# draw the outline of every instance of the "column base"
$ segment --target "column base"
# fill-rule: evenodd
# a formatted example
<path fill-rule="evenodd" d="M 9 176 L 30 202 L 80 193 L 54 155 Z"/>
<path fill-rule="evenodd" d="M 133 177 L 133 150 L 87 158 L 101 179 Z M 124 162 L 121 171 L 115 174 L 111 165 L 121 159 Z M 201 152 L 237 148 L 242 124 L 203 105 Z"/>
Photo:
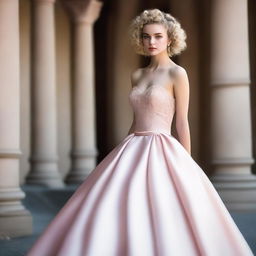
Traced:
<path fill-rule="evenodd" d="M 256 176 L 251 174 L 233 174 L 217 174 L 213 175 L 210 179 L 221 198 L 229 211 L 256 211 Z"/>
<path fill-rule="evenodd" d="M 4 189 L 0 189 L 0 239 L 8 239 L 11 237 L 23 236 L 32 234 L 32 217 L 29 211 L 25 209 L 21 201 L 25 197 L 25 193 L 21 189 L 17 187 L 18 188 Z"/>
<path fill-rule="evenodd" d="M 12 237 L 17 237 L 31 235 L 33 231 L 33 220 L 31 215 L 30 212 L 24 209 L 23 211 L 11 212 L 4 214 L 0 214 L 0 228 L 1 226 L 0 235 L 0 240 L 3 239 L 8 239 Z"/>
<path fill-rule="evenodd" d="M 95 148 L 93 148 L 89 150 L 73 150 L 72 155 L 71 153 L 72 161 L 72 165 L 71 170 L 65 179 L 67 184 L 81 184 L 91 172 L 95 169 L 96 165 L 96 158 L 98 154 L 98 150 Z"/>
<path fill-rule="evenodd" d="M 29 184 L 39 185 L 54 188 L 59 188 L 64 187 L 64 183 L 61 176 L 60 172 L 58 170 L 58 157 L 53 155 L 39 155 L 35 154 L 30 158 L 31 166 L 31 170 L 26 178 L 26 183 Z"/>
<path fill-rule="evenodd" d="M 59 173 L 55 172 L 56 173 L 41 171 L 43 172 L 37 172 L 39 171 L 33 172 L 33 171 L 27 176 L 26 180 L 26 184 L 40 185 L 52 188 L 60 188 L 65 186 L 64 182 L 63 182 Z"/>
<path fill-rule="evenodd" d="M 89 169 L 84 169 L 84 168 L 82 169 L 72 169 L 70 173 L 67 176 L 65 180 L 67 184 L 81 184 L 86 178 L 90 173 L 91 172 L 93 168 Z"/>

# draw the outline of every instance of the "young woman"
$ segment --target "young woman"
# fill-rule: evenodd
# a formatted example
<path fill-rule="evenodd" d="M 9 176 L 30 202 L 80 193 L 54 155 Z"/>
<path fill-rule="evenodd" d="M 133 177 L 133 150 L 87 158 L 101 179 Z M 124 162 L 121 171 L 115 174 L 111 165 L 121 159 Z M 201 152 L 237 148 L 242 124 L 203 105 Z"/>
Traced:
<path fill-rule="evenodd" d="M 253 254 L 212 184 L 202 170 L 191 156 L 190 136 L 188 120 L 189 92 L 189 86 L 188 77 L 185 69 L 173 62 L 170 57 L 179 53 L 186 48 L 186 35 L 179 23 L 174 17 L 157 9 L 144 11 L 131 22 L 131 39 L 137 53 L 151 57 L 151 62 L 147 67 L 139 69 L 133 72 L 131 78 L 133 88 L 130 90 L 129 98 L 134 114 L 134 120 L 126 138 L 109 153 L 90 174 L 50 224 L 29 252 L 29 256 L 140 256 L 250 256 Z M 174 113 L 176 113 L 176 125 L 179 141 L 174 138 L 170 132 Z"/>

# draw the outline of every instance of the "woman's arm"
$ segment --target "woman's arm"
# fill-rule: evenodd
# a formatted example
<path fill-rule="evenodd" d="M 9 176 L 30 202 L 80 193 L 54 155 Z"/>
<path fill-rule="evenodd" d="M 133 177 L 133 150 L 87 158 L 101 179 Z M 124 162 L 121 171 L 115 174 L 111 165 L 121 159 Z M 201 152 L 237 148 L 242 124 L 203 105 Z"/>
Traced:
<path fill-rule="evenodd" d="M 174 77 L 174 91 L 176 102 L 176 129 L 178 134 L 179 140 L 179 141 L 188 152 L 191 156 L 191 147 L 190 132 L 188 119 L 189 99 L 189 82 L 186 70 L 184 68 L 180 67 L 179 67 Z"/>
<path fill-rule="evenodd" d="M 132 89 L 135 85 L 136 86 L 137 83 L 141 75 L 142 71 L 142 69 L 136 69 L 136 70 L 132 72 L 130 77 L 131 81 Z M 135 116 L 133 111 L 133 119 L 132 124 L 129 130 L 128 135 L 134 132 L 135 122 Z"/>
<path fill-rule="evenodd" d="M 134 113 L 133 115 L 133 119 L 132 124 L 129 130 L 128 135 L 129 135 L 134 132 L 135 122 Z"/>

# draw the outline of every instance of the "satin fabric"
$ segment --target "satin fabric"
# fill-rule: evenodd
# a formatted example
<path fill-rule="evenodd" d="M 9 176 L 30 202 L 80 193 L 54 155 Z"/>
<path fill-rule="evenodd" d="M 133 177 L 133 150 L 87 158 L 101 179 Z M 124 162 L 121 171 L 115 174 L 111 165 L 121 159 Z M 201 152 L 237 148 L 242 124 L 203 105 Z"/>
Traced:
<path fill-rule="evenodd" d="M 212 184 L 203 171 L 181 144 L 169 133 L 175 109 L 175 100 L 164 87 L 153 85 L 149 87 L 137 87 L 132 89 L 129 95 L 129 99 L 135 115 L 135 131 L 124 138 L 96 167 L 89 175 L 61 210 L 34 245 L 27 256 L 174 256 L 252 256 L 253 254 Z"/>
<path fill-rule="evenodd" d="M 195 255 L 216 256 L 249 256 L 253 254 L 213 186 L 202 170 L 177 140 L 169 134 L 146 131 L 132 133 L 111 151 L 86 179 L 66 204 L 41 236 L 28 255 L 33 256 L 123 256 L 127 255 L 132 256 L 191 256 Z"/>

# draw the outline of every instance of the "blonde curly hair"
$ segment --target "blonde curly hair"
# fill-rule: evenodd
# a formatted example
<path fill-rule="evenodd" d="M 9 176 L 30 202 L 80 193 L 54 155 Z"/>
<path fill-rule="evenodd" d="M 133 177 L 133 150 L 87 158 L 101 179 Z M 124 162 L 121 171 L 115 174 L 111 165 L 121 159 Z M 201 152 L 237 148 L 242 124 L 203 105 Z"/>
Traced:
<path fill-rule="evenodd" d="M 141 14 L 134 18 L 131 23 L 129 29 L 130 40 L 135 52 L 142 55 L 146 55 L 144 52 L 142 42 L 142 33 L 144 25 L 157 23 L 158 24 L 163 24 L 167 30 L 167 34 L 170 40 L 171 40 L 171 44 L 167 48 L 167 52 L 170 57 L 177 55 L 187 48 L 187 45 L 185 41 L 187 37 L 185 31 L 181 27 L 180 23 L 172 15 L 163 12 L 158 9 L 147 9 L 149 10 L 144 10 Z"/>

